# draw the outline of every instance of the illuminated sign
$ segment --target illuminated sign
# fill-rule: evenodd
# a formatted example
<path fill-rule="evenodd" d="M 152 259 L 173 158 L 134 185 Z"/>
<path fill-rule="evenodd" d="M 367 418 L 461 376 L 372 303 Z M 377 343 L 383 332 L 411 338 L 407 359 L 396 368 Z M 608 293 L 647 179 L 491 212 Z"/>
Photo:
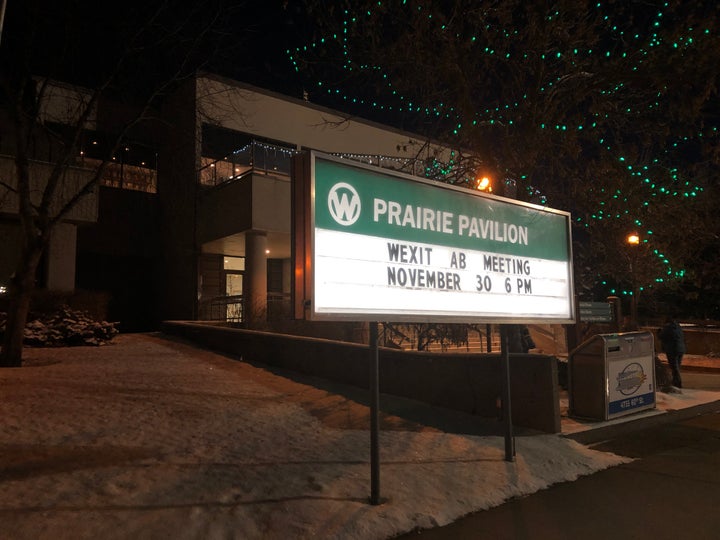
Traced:
<path fill-rule="evenodd" d="M 574 322 L 569 213 L 562 212 L 363 165 L 350 163 L 312 152 L 296 163 L 294 178 L 294 212 L 296 288 L 296 317 L 301 310 L 306 318 L 360 320 L 498 322 Z"/>

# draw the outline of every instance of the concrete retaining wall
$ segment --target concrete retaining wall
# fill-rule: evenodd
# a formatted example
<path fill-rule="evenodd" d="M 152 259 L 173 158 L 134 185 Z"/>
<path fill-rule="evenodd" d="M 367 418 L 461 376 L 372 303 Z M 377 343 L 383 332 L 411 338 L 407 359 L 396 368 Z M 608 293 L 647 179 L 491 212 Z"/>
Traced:
<path fill-rule="evenodd" d="M 684 336 L 688 354 L 707 355 L 711 353 L 720 354 L 720 332 L 716 329 L 694 328 L 684 328 Z"/>
<path fill-rule="evenodd" d="M 707 328 L 699 327 L 684 327 L 683 332 L 687 350 L 685 354 L 700 355 L 720 354 L 720 330 L 716 328 Z M 660 328 L 647 328 L 654 333 L 656 351 L 661 352 L 662 346 L 659 337 Z"/>
<path fill-rule="evenodd" d="M 497 417 L 502 375 L 500 358 L 498 354 L 452 354 L 412 352 L 380 348 L 380 392 L 422 401 L 434 405 L 486 417 Z M 249 361 L 263 363 L 363 388 L 369 387 L 369 355 L 368 346 L 321 339 L 237 329 L 200 323 L 172 321 L 162 323 L 162 332 L 180 336 L 212 349 L 240 356 Z M 560 432 L 557 361 L 554 357 L 543 355 L 511 355 L 511 384 L 513 424 L 552 433 Z"/>

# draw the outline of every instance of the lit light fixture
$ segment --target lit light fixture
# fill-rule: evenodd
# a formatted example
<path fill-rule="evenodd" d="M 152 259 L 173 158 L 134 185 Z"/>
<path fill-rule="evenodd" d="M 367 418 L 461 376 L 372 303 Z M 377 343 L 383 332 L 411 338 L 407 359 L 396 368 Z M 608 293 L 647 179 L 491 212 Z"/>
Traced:
<path fill-rule="evenodd" d="M 492 192 L 491 181 L 489 177 L 485 176 L 477 179 L 476 189 L 481 191 Z"/>
<path fill-rule="evenodd" d="M 265 252 L 266 254 L 270 254 L 270 250 L 268 249 L 266 249 Z"/>
<path fill-rule="evenodd" d="M 626 241 L 629 244 L 634 245 L 638 245 L 640 242 L 640 238 L 638 234 L 636 233 L 632 233 L 627 236 Z"/>

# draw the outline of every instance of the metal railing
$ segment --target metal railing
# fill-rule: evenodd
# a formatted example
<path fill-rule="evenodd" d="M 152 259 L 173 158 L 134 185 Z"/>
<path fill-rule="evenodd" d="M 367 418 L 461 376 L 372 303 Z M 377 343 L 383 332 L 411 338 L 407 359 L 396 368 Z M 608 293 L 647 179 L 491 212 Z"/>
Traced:
<path fill-rule="evenodd" d="M 153 168 L 127 164 L 120 162 L 110 161 L 105 165 L 105 169 L 99 183 L 105 186 L 114 187 L 123 189 L 153 193 L 157 193 L 157 171 Z M 91 170 L 96 169 L 102 164 L 102 160 L 86 157 L 81 157 L 80 162 L 81 166 Z"/>
<path fill-rule="evenodd" d="M 500 340 L 499 327 L 495 325 L 473 324 L 399 324 L 387 323 L 382 323 L 381 339 L 383 346 L 408 350 L 422 350 L 434 352 L 498 352 L 500 348 Z"/>
<path fill-rule="evenodd" d="M 243 300 L 242 295 L 233 295 L 231 296 L 218 296 L 199 302 L 199 320 L 238 322 L 243 322 Z"/>
<path fill-rule="evenodd" d="M 244 177 L 247 173 L 270 174 L 289 176 L 291 172 L 291 158 L 300 151 L 292 147 L 276 145 L 259 141 L 252 141 L 243 147 L 219 159 L 201 157 L 201 167 L 198 172 L 198 182 L 204 186 L 215 186 Z M 333 153 L 338 157 L 422 177 L 427 176 L 427 160 L 415 157 L 407 158 L 369 154 L 343 153 Z"/>
<path fill-rule="evenodd" d="M 230 295 L 228 296 L 217 296 L 204 300 L 199 303 L 199 312 L 198 316 L 199 320 L 237 322 L 244 322 L 244 304 L 242 295 Z M 282 293 L 273 293 L 269 292 L 267 295 L 267 320 L 272 321 L 286 320 L 290 319 L 291 309 L 290 294 Z"/>
<path fill-rule="evenodd" d="M 298 152 L 293 148 L 270 144 L 257 141 L 253 141 L 243 147 L 220 159 L 202 158 L 202 166 L 198 172 L 198 182 L 204 186 L 215 186 L 241 178 L 250 172 L 256 173 L 290 175 L 291 169 L 291 157 Z"/>

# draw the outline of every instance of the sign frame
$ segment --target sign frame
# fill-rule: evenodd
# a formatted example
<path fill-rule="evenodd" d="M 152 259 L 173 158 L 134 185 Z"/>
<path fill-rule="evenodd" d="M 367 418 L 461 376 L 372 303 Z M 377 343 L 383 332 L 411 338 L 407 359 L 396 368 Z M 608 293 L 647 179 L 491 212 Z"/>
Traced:
<path fill-rule="evenodd" d="M 570 213 L 563 211 L 409 175 L 404 173 L 346 160 L 315 151 L 308 151 L 293 158 L 292 201 L 292 254 L 294 269 L 293 305 L 295 318 L 323 321 L 387 321 L 415 323 L 445 322 L 480 323 L 544 323 L 571 324 L 576 321 L 576 307 L 574 295 L 571 224 Z M 548 315 L 537 310 L 533 313 L 510 312 L 502 313 L 482 311 L 452 310 L 427 312 L 380 309 L 352 309 L 341 311 L 320 311 L 316 309 L 318 288 L 316 253 L 318 238 L 318 225 L 317 174 L 318 162 L 322 163 L 321 168 L 339 166 L 369 177 L 380 177 L 388 186 L 395 182 L 400 189 L 439 189 L 433 194 L 472 205 L 482 201 L 491 208 L 509 212 L 521 211 L 526 215 L 548 220 L 562 220 L 560 224 L 554 221 L 552 229 L 562 235 L 562 245 L 557 247 L 567 257 L 557 261 L 557 266 L 562 266 L 563 274 L 559 279 L 564 280 L 567 293 L 561 297 L 563 312 Z M 436 223 L 439 233 L 443 216 L 436 216 Z M 444 249 L 448 247 L 428 241 L 427 245 Z M 367 235 L 360 238 L 387 239 L 376 235 Z M 418 246 L 424 242 L 408 241 Z M 339 180 L 332 188 L 343 183 Z M 347 211 L 352 212 L 353 208 L 348 206 Z M 466 302 L 471 302 L 468 295 Z"/>

